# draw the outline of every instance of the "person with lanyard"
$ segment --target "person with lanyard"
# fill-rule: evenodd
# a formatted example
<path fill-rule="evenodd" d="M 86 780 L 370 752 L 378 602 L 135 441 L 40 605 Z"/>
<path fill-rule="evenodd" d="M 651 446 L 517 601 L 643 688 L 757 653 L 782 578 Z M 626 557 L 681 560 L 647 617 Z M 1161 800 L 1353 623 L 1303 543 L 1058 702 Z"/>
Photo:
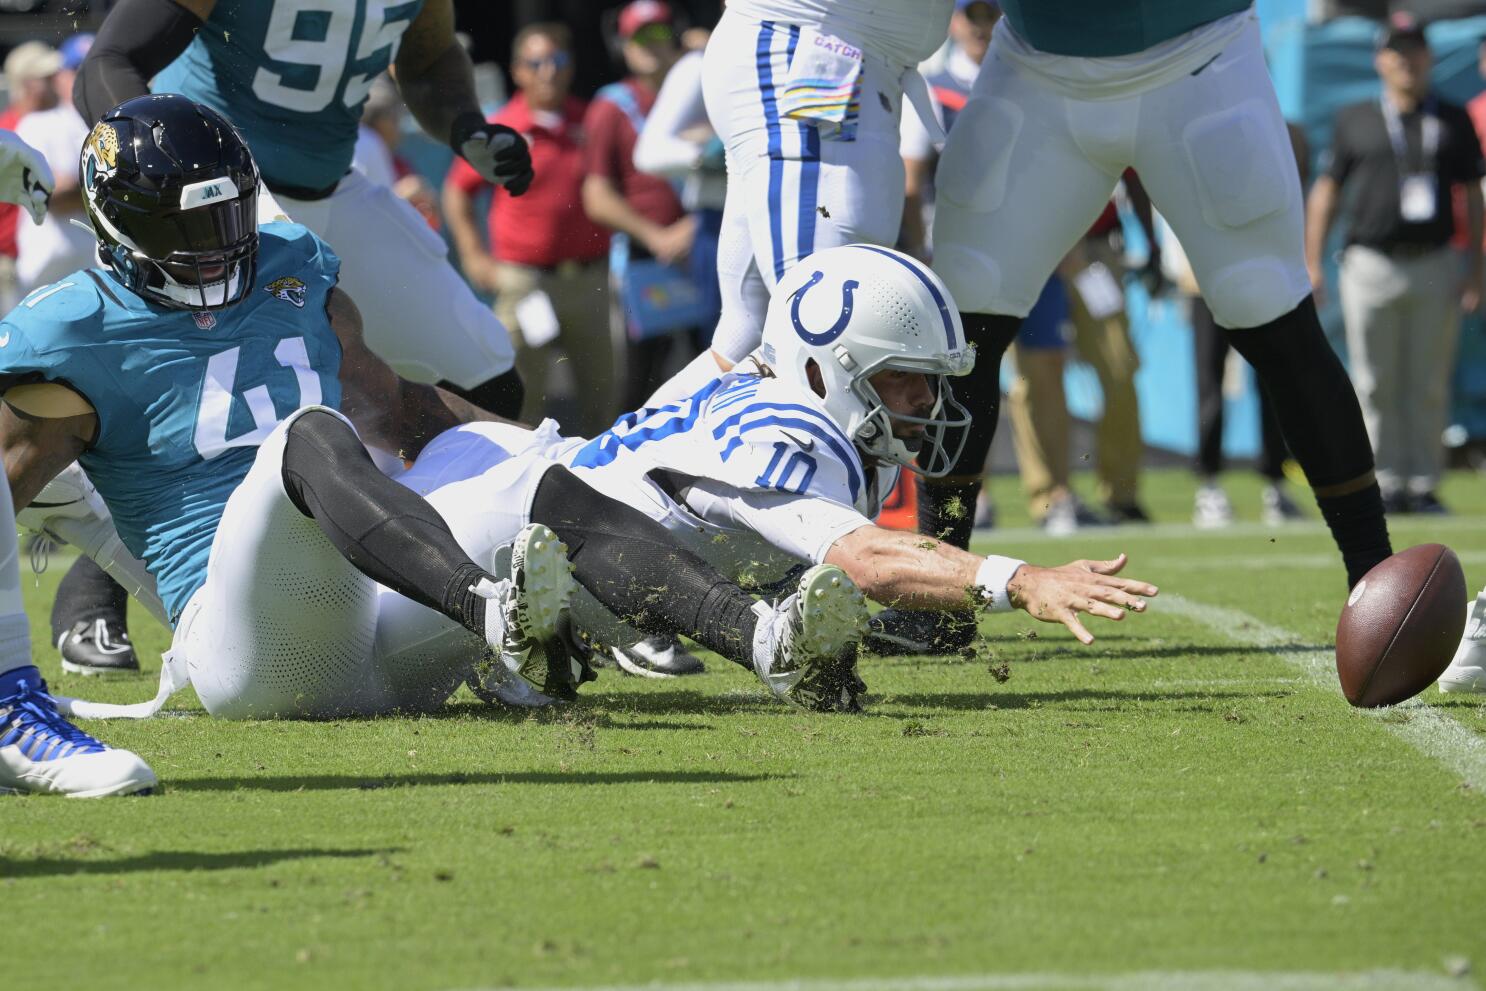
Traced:
<path fill-rule="evenodd" d="M 1395 18 L 1381 34 L 1374 64 L 1383 84 L 1383 96 L 1343 108 L 1336 117 L 1333 144 L 1308 202 L 1307 262 L 1316 290 L 1324 288 L 1323 250 L 1336 215 L 1345 214 L 1347 232 L 1338 285 L 1352 376 L 1376 458 L 1378 479 L 1388 512 L 1445 513 L 1437 494 L 1443 459 L 1441 435 L 1446 424 L 1449 382 L 1462 310 L 1473 313 L 1480 305 L 1482 280 L 1482 194 L 1479 182 L 1486 170 L 1475 129 L 1464 109 L 1441 99 L 1431 91 L 1432 55 L 1421 27 L 1411 20 Z M 1468 228 L 1465 271 L 1449 245 L 1455 229 L 1450 196 L 1455 185 L 1463 186 Z"/>

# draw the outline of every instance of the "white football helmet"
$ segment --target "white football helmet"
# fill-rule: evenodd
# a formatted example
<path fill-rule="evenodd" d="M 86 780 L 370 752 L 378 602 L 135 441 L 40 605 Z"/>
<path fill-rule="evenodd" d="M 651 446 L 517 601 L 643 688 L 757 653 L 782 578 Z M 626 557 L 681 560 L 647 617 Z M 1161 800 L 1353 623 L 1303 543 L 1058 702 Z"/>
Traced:
<path fill-rule="evenodd" d="M 812 362 L 818 367 L 826 395 L 820 397 L 826 411 L 854 442 L 864 457 L 897 465 L 932 478 L 948 474 L 963 447 L 972 416 L 954 399 L 947 377 L 967 374 L 975 362 L 954 303 L 940 279 L 926 266 L 906 254 L 873 245 L 857 244 L 826 249 L 807 256 L 783 275 L 772 296 L 757 357 L 778 376 L 815 395 L 807 370 Z M 937 397 L 926 417 L 888 411 L 868 379 L 886 369 L 924 373 Z M 925 425 L 920 451 L 894 434 L 894 422 Z"/>

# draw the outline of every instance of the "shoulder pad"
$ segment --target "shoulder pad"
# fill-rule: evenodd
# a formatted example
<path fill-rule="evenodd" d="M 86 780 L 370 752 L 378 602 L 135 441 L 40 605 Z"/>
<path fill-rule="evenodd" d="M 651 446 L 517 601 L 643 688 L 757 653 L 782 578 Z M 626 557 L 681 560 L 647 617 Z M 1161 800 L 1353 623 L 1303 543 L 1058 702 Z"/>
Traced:
<path fill-rule="evenodd" d="M 259 269 L 260 275 L 271 272 L 298 276 L 308 282 L 322 281 L 335 285 L 339 275 L 340 259 L 328 245 L 309 229 L 291 221 L 272 221 L 260 226 L 260 248 Z"/>

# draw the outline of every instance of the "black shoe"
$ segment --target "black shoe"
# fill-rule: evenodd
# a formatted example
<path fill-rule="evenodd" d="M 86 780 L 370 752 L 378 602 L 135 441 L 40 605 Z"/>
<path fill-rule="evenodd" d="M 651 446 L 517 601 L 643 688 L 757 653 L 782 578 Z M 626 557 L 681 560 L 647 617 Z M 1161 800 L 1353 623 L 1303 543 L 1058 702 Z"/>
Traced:
<path fill-rule="evenodd" d="M 1108 519 L 1115 524 L 1131 523 L 1142 524 L 1149 524 L 1151 519 L 1146 511 L 1139 503 L 1132 501 L 1127 503 L 1106 503 L 1105 511 Z"/>
<path fill-rule="evenodd" d="M 1383 506 L 1386 515 L 1398 515 L 1412 512 L 1412 503 L 1406 493 L 1400 492 L 1385 493 L 1382 498 Z"/>
<path fill-rule="evenodd" d="M 139 672 L 140 665 L 126 629 L 120 619 L 107 617 L 80 620 L 58 639 L 57 647 L 61 655 L 61 667 L 68 673 L 83 675 L 126 674 Z"/>
<path fill-rule="evenodd" d="M 1433 491 L 1411 495 L 1408 499 L 1408 511 L 1417 514 L 1425 515 L 1444 516 L 1451 515 L 1450 510 L 1444 505 L 1440 501 Z"/>
<path fill-rule="evenodd" d="M 870 618 L 867 634 L 861 643 L 867 650 L 880 655 L 942 655 L 956 653 L 972 643 L 977 633 L 975 614 L 971 611 L 942 612 L 887 609 Z"/>
<path fill-rule="evenodd" d="M 630 645 L 613 647 L 610 652 L 614 660 L 622 671 L 632 675 L 651 678 L 671 678 L 704 673 L 705 667 L 702 661 L 688 652 L 675 636 L 651 636 Z"/>

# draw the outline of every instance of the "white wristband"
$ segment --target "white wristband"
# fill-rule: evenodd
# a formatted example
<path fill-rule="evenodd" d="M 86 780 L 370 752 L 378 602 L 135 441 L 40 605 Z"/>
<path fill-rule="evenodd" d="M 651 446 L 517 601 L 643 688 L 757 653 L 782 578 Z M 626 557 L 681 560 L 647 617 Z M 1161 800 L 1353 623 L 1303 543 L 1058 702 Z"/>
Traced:
<path fill-rule="evenodd" d="M 1017 570 L 1027 562 L 1021 560 L 1003 556 L 991 555 L 984 560 L 977 571 L 975 583 L 980 592 L 986 607 L 991 612 L 1008 612 L 1013 609 L 1007 589 L 1007 585 Z"/>

